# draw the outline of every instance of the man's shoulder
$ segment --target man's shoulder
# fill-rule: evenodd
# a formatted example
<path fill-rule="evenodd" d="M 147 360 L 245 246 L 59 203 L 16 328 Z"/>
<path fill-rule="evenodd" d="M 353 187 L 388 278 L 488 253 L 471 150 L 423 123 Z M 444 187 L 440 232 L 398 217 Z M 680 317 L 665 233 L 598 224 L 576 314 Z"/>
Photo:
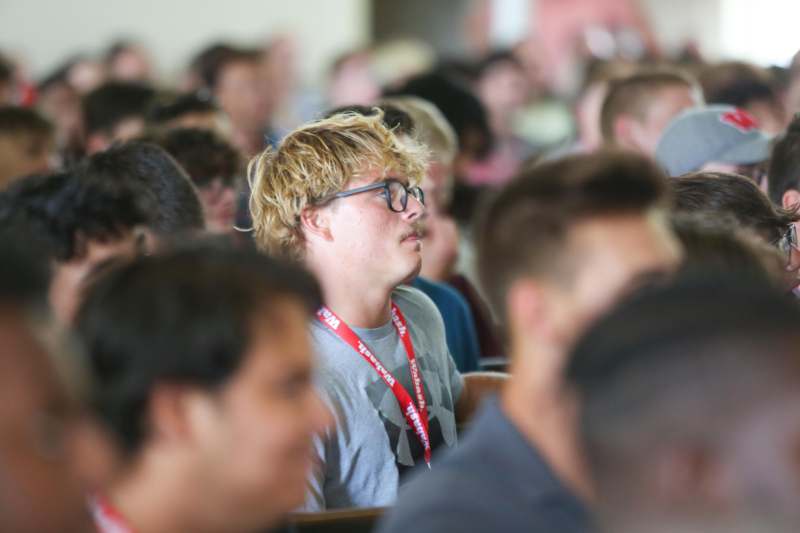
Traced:
<path fill-rule="evenodd" d="M 493 496 L 497 494 L 492 476 L 483 475 L 482 469 L 476 469 L 466 456 L 455 451 L 447 461 L 434 466 L 433 470 L 420 472 L 410 481 L 401 487 L 397 503 L 385 516 L 378 531 L 382 533 L 398 533 L 412 529 L 421 533 L 441 531 L 493 531 L 497 525 L 497 508 L 493 502 Z"/>
<path fill-rule="evenodd" d="M 410 285 L 400 285 L 393 290 L 392 295 L 392 299 L 396 304 L 402 308 L 406 307 L 423 310 L 436 310 L 435 305 L 429 296 L 424 292 L 418 288 Z"/>

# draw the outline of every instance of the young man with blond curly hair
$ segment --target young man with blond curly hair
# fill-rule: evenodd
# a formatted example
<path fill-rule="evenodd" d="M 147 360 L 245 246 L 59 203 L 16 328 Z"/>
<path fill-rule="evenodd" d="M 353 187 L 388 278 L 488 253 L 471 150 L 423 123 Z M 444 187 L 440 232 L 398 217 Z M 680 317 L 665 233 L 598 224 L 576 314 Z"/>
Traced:
<path fill-rule="evenodd" d="M 345 112 L 301 127 L 289 134 L 276 149 L 263 152 L 251 162 L 249 174 L 253 191 L 250 204 L 256 243 L 263 251 L 300 260 L 318 277 L 325 302 L 310 327 L 319 362 L 318 385 L 335 418 L 336 428 L 316 440 L 317 464 L 311 475 L 305 510 L 314 511 L 333 508 L 393 505 L 402 473 L 418 464 L 436 468 L 436 448 L 456 445 L 456 421 L 469 414 L 481 392 L 494 386 L 499 379 L 485 375 L 460 376 L 447 349 L 442 319 L 433 303 L 418 290 L 401 285 L 416 276 L 421 267 L 420 223 L 425 216 L 424 195 L 418 185 L 426 169 L 425 148 L 409 139 L 401 140 L 382 123 L 382 113 L 368 116 Z"/>

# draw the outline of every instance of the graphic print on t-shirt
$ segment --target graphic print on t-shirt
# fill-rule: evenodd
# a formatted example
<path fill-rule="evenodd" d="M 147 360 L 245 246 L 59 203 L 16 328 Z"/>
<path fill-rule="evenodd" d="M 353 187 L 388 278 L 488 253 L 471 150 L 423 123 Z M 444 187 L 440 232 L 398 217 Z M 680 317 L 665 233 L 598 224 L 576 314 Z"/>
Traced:
<path fill-rule="evenodd" d="M 367 395 L 382 421 L 395 457 L 400 474 L 416 465 L 418 460 L 424 462 L 424 448 L 420 443 L 415 432 L 407 423 L 398 405 L 396 397 L 379 376 L 376 375 L 366 388 Z M 423 378 L 425 396 L 428 405 L 429 423 L 429 433 L 433 451 L 443 443 L 449 447 L 455 446 L 457 439 L 453 401 L 449 387 L 445 385 L 438 373 L 431 369 L 429 363 L 431 357 L 427 354 L 416 358 Z M 407 363 L 402 366 L 388 369 L 412 395 L 414 390 L 411 381 L 409 369 Z"/>

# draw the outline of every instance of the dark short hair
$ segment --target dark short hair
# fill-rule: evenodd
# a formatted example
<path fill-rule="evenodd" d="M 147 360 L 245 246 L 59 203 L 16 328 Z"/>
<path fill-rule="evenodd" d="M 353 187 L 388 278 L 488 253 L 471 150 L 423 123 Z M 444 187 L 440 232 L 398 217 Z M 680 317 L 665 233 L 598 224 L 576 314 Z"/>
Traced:
<path fill-rule="evenodd" d="M 785 132 L 774 145 L 771 156 L 768 173 L 768 194 L 774 205 L 781 206 L 784 193 L 792 189 L 800 189 L 800 114 L 796 114 Z"/>
<path fill-rule="evenodd" d="M 573 156 L 541 164 L 523 172 L 502 189 L 484 210 L 477 230 L 478 266 L 480 280 L 493 306 L 502 316 L 506 291 L 517 278 L 533 274 L 547 275 L 552 272 L 562 258 L 562 249 L 571 226 L 582 219 L 606 214 L 642 212 L 666 204 L 668 188 L 664 174 L 653 162 L 643 156 L 612 151 L 602 151 L 594 154 Z"/>
<path fill-rule="evenodd" d="M 257 62 L 260 57 L 260 51 L 256 49 L 240 48 L 227 43 L 215 43 L 210 45 L 197 54 L 191 62 L 191 69 L 195 72 L 205 88 L 213 92 L 216 87 L 222 72 L 227 65 L 237 62 Z"/>
<path fill-rule="evenodd" d="M 210 96 L 203 94 L 192 92 L 191 93 L 175 94 L 160 94 L 151 104 L 147 113 L 147 121 L 152 126 L 160 126 L 188 115 L 195 113 L 213 113 L 219 111 L 218 106 Z"/>
<path fill-rule="evenodd" d="M 681 270 L 707 272 L 717 271 L 724 274 L 738 274 L 763 280 L 781 287 L 783 280 L 785 260 L 775 247 L 764 242 L 762 238 L 749 231 L 738 228 L 733 224 L 726 223 L 726 219 L 697 213 L 675 213 L 670 220 L 672 229 L 682 246 L 684 254 Z"/>
<path fill-rule="evenodd" d="M 108 82 L 93 90 L 85 96 L 82 102 L 83 117 L 86 134 L 101 133 L 110 134 L 116 126 L 126 119 L 140 117 L 144 119 L 148 108 L 156 94 L 154 89 L 142 84 L 130 82 Z"/>
<path fill-rule="evenodd" d="M 443 74 L 434 72 L 420 75 L 407 80 L 400 88 L 385 92 L 384 97 L 408 95 L 420 97 L 434 104 L 442 113 L 455 131 L 459 141 L 460 149 L 465 149 L 467 137 L 471 135 L 477 135 L 476 155 L 480 157 L 485 156 L 490 150 L 493 144 L 493 135 L 489 126 L 487 111 L 481 102 L 467 86 L 451 77 Z"/>
<path fill-rule="evenodd" d="M 197 187 L 204 187 L 217 177 L 231 182 L 239 174 L 242 165 L 239 154 L 233 146 L 212 131 L 196 128 L 178 128 L 168 132 L 159 138 L 158 144 L 168 152 L 183 168 Z"/>
<path fill-rule="evenodd" d="M 787 210 L 774 206 L 753 181 L 743 176 L 720 172 L 695 172 L 670 181 L 674 194 L 675 212 L 702 213 L 727 218 L 741 227 L 755 232 L 770 242 L 778 240 L 784 233 L 788 225 L 800 218 L 796 210 Z"/>
<path fill-rule="evenodd" d="M 772 77 L 769 71 L 748 63 L 737 61 L 731 61 L 711 65 L 700 72 L 699 78 L 707 103 L 712 104 L 725 104 L 743 108 L 755 102 L 765 102 L 778 109 L 781 105 Z"/>
<path fill-rule="evenodd" d="M 105 242 L 118 239 L 127 231 L 147 223 L 149 204 L 139 197 L 125 184 L 92 179 L 73 172 L 36 175 L 12 183 L 6 191 L 0 192 L 0 233 L 17 232 L 46 253 L 48 259 L 62 262 L 83 256 L 85 243 L 90 240 Z"/>
<path fill-rule="evenodd" d="M 0 106 L 0 135 L 18 136 L 23 135 L 32 136 L 38 138 L 49 138 L 53 136 L 54 130 L 53 125 L 38 112 L 35 109 L 16 106 Z"/>
<path fill-rule="evenodd" d="M 280 329 L 281 306 L 289 299 L 302 302 L 311 314 L 321 301 L 319 291 L 312 277 L 297 266 L 291 266 L 251 251 L 229 249 L 218 246 L 201 246 L 172 252 L 162 256 L 145 257 L 111 272 L 97 280 L 90 289 L 78 314 L 77 332 L 87 351 L 96 385 L 93 403 L 98 414 L 118 438 L 124 450 L 130 454 L 135 453 L 148 438 L 146 415 L 150 395 L 156 385 L 170 383 L 188 384 L 212 390 L 225 383 L 240 368 L 253 334 L 253 321 L 257 313 L 269 313 L 277 333 Z"/>
<path fill-rule="evenodd" d="M 761 280 L 744 276 L 704 275 L 696 273 L 680 276 L 660 286 L 651 286 L 624 301 L 593 324 L 572 349 L 566 373 L 567 383 L 575 388 L 581 400 L 581 424 L 582 446 L 597 480 L 602 484 L 635 476 L 641 465 L 652 460 L 654 451 L 658 446 L 689 442 L 723 446 L 727 436 L 725 430 L 738 415 L 737 402 L 745 404 L 777 385 L 797 387 L 800 309 L 797 302 Z"/>
<path fill-rule="evenodd" d="M 93 155 L 82 164 L 79 171 L 98 180 L 121 181 L 127 183 L 139 195 L 146 198 L 155 208 L 149 226 L 154 232 L 162 236 L 168 236 L 204 229 L 203 209 L 195 189 L 186 173 L 168 153 L 155 144 L 139 142 L 128 142 Z"/>
<path fill-rule="evenodd" d="M 647 111 L 657 98 L 656 93 L 667 88 L 682 87 L 691 90 L 700 86 L 687 75 L 677 70 L 657 69 L 641 71 L 629 76 L 611 80 L 601 109 L 600 120 L 602 136 L 607 143 L 615 141 L 614 123 L 620 116 L 630 115 L 643 120 Z"/>

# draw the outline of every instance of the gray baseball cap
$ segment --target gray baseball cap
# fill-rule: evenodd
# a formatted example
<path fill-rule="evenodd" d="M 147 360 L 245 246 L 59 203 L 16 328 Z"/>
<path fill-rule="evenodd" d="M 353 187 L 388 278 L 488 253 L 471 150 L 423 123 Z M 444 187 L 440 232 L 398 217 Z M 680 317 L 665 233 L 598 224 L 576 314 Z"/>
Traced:
<path fill-rule="evenodd" d="M 673 177 L 698 170 L 704 165 L 711 162 L 741 165 L 758 163 L 767 159 L 770 154 L 770 137 L 759 129 L 755 120 L 749 113 L 731 106 L 723 105 L 711 105 L 690 109 L 685 111 L 672 120 L 663 133 L 656 148 L 655 158 L 668 174 Z"/>

